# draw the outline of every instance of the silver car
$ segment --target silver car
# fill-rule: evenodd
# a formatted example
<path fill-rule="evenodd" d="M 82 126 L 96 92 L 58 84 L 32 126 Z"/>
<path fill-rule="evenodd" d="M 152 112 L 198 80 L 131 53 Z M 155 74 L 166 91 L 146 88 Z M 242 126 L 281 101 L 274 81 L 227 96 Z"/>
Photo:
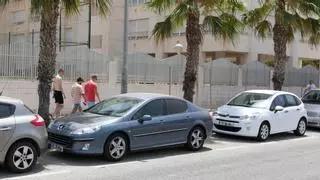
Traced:
<path fill-rule="evenodd" d="M 313 127 L 320 127 L 320 89 L 315 89 L 317 90 L 312 90 L 310 91 L 302 97 L 302 100 L 306 109 L 307 109 L 308 119 L 308 126 Z"/>
<path fill-rule="evenodd" d="M 35 114 L 20 100 L 2 96 L 0 96 L 0 164 L 4 164 L 10 171 L 20 173 L 29 171 L 33 169 L 37 161 L 37 159 L 43 151 L 44 152 L 47 148 L 47 133 L 45 124 L 44 120 L 40 116 Z"/>
<path fill-rule="evenodd" d="M 144 93 L 131 93 L 124 94 L 105 100 L 81 113 L 59 119 L 49 125 L 48 129 L 49 139 L 49 148 L 62 152 L 68 152 L 76 154 L 88 154 L 103 155 L 107 160 L 114 161 L 119 161 L 125 156 L 127 152 L 153 148 L 181 144 L 185 144 L 191 151 L 196 151 L 202 148 L 206 137 L 211 135 L 213 123 L 208 111 L 198 107 L 189 102 L 179 98 L 165 95 Z"/>

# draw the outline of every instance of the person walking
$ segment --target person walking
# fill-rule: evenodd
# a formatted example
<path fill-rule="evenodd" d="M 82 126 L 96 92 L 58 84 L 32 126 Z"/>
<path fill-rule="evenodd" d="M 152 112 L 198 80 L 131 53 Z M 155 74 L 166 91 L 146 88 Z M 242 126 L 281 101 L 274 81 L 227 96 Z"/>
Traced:
<path fill-rule="evenodd" d="M 90 80 L 89 81 L 85 83 L 84 88 L 85 98 L 88 105 L 88 108 L 93 107 L 91 106 L 95 105 L 96 99 L 97 96 L 98 102 L 102 101 L 100 99 L 99 93 L 97 87 L 97 82 L 98 78 L 97 75 L 92 75 Z"/>
<path fill-rule="evenodd" d="M 308 85 L 306 87 L 304 91 L 304 95 L 311 91 L 312 90 L 317 89 L 317 87 L 313 82 L 313 80 L 310 80 Z"/>
<path fill-rule="evenodd" d="M 84 94 L 84 90 L 82 86 L 82 83 L 85 81 L 80 77 L 78 78 L 76 83 L 72 85 L 71 91 L 71 95 L 73 103 L 73 107 L 72 114 L 78 112 L 82 112 L 81 102 L 81 98 L 85 99 Z"/>
<path fill-rule="evenodd" d="M 58 73 L 53 80 L 53 98 L 54 96 L 56 106 L 53 114 L 53 118 L 55 118 L 60 117 L 61 113 L 62 110 L 64 106 L 64 102 L 65 96 L 63 89 L 62 77 L 64 76 L 64 71 L 63 69 L 59 69 Z"/>

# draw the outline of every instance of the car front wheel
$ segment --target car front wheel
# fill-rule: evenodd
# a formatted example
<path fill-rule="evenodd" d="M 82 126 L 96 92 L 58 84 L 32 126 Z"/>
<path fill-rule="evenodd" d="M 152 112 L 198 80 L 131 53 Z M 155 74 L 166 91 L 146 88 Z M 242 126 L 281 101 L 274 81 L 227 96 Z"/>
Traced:
<path fill-rule="evenodd" d="M 189 150 L 193 151 L 197 151 L 201 149 L 203 147 L 205 139 L 205 133 L 203 129 L 204 128 L 198 127 L 194 127 L 190 132 L 188 136 L 187 146 Z"/>
<path fill-rule="evenodd" d="M 6 159 L 6 164 L 7 166 L 10 171 L 18 173 L 22 173 L 27 172 L 33 169 L 37 161 L 37 154 L 36 149 L 33 144 L 32 144 L 28 142 L 18 142 L 12 146 L 8 152 Z"/>
<path fill-rule="evenodd" d="M 301 119 L 298 124 L 297 127 L 297 129 L 293 132 L 298 136 L 303 136 L 305 134 L 306 130 L 307 124 L 305 119 Z"/>
<path fill-rule="evenodd" d="M 270 127 L 268 123 L 267 122 L 263 122 L 260 127 L 259 130 L 257 138 L 258 141 L 263 141 L 267 140 L 270 134 Z"/>
<path fill-rule="evenodd" d="M 123 134 L 117 133 L 113 135 L 111 135 L 108 139 L 106 145 L 105 143 L 104 153 L 104 157 L 109 161 L 119 161 L 127 154 L 128 146 L 128 141 L 126 137 Z"/>

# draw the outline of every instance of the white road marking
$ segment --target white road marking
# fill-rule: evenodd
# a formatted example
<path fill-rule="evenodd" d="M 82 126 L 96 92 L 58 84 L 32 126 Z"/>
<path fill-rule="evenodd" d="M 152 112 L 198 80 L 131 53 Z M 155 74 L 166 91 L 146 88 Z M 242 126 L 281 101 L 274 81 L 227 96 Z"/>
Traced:
<path fill-rule="evenodd" d="M 34 174 L 22 176 L 7 178 L 5 179 L 8 180 L 16 180 L 16 179 L 18 180 L 28 178 L 35 178 L 47 176 L 53 175 L 62 174 L 70 173 L 72 171 L 56 171 L 58 172 L 54 172 L 40 173 Z"/>

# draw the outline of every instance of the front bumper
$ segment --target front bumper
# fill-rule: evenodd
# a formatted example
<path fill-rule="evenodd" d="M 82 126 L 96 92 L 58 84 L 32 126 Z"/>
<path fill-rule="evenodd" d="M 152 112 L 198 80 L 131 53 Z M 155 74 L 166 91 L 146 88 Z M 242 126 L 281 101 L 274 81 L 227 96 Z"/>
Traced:
<path fill-rule="evenodd" d="M 216 118 L 213 118 L 213 132 L 221 133 L 225 134 L 241 136 L 252 137 L 257 137 L 259 126 L 257 121 L 246 120 L 240 121 L 224 121 L 222 122 Z"/>
<path fill-rule="evenodd" d="M 311 127 L 320 127 L 320 117 L 308 117 L 308 126 Z"/>
<path fill-rule="evenodd" d="M 50 150 L 56 150 L 60 152 L 65 152 L 74 154 L 93 155 L 100 155 L 103 153 L 103 149 L 101 145 L 96 139 L 92 137 L 88 138 L 76 138 L 57 134 L 49 133 L 48 148 Z"/>

